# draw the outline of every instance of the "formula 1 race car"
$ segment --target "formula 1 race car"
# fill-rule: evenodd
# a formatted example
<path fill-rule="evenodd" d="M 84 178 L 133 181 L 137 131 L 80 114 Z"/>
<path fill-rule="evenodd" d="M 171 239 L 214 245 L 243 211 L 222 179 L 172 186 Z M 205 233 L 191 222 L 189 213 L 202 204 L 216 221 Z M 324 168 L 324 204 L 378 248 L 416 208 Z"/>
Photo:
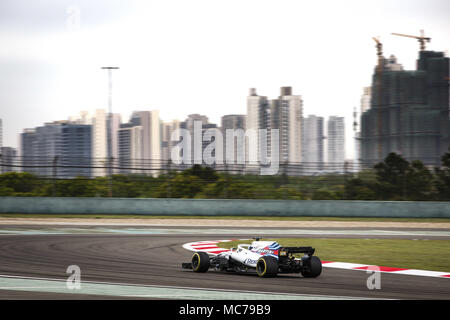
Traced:
<path fill-rule="evenodd" d="M 207 272 L 210 268 L 218 271 L 239 272 L 255 272 L 261 277 L 273 277 L 280 273 L 301 273 L 303 277 L 310 278 L 318 277 L 321 273 L 322 269 L 322 265 L 321 261 L 318 257 L 313 256 L 315 249 L 311 247 L 281 247 L 277 242 L 271 241 L 261 241 L 261 238 L 254 238 L 253 244 L 239 244 L 237 248 L 233 248 L 229 251 L 220 253 L 215 256 L 210 256 L 205 252 L 194 252 L 190 263 L 182 263 L 182 269 L 190 269 L 196 272 Z M 300 259 L 293 257 L 294 253 L 305 253 Z"/>

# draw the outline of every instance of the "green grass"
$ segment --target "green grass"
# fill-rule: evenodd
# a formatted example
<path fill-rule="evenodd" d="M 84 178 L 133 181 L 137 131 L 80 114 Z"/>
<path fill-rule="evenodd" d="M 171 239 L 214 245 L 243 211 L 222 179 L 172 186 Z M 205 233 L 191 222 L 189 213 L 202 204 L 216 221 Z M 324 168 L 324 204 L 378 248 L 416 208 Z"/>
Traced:
<path fill-rule="evenodd" d="M 130 215 L 86 214 L 34 214 L 12 213 L 5 213 L 0 214 L 0 218 L 79 218 L 102 219 L 183 219 L 215 219 L 238 220 L 267 220 L 290 221 L 351 221 L 374 222 L 416 222 L 439 223 L 450 223 L 450 218 L 382 218 L 350 217 L 309 217 L 267 216 L 207 216 L 203 215 L 195 216 L 185 216 L 179 215 L 175 216 L 167 215 Z"/>
<path fill-rule="evenodd" d="M 316 250 L 315 254 L 322 260 L 329 261 L 357 263 L 382 266 L 428 270 L 450 272 L 450 241 L 446 240 L 430 240 L 376 239 L 327 239 L 305 238 L 282 238 L 280 239 L 266 239 L 277 241 L 283 246 L 313 246 Z M 249 243 L 252 241 L 242 241 L 237 241 L 218 243 L 219 247 L 227 248 L 236 247 L 238 243 Z"/>

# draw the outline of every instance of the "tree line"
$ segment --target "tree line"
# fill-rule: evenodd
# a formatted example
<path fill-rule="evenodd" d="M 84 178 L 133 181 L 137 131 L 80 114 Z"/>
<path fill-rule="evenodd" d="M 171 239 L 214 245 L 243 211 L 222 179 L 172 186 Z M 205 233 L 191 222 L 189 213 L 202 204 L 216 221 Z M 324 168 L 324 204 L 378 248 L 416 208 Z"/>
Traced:
<path fill-rule="evenodd" d="M 180 172 L 172 171 L 166 172 L 156 177 L 144 175 L 112 175 L 112 196 L 127 198 L 149 198 L 252 199 L 322 200 L 349 200 L 418 201 L 450 201 L 450 150 L 441 157 L 442 164 L 440 168 L 428 168 L 420 161 L 409 162 L 396 153 L 390 153 L 384 160 L 370 169 L 354 174 L 330 174 L 319 176 L 291 176 L 283 175 L 266 176 L 247 174 L 240 175 L 214 171 L 210 168 L 197 165 Z M 107 177 L 98 177 L 94 178 L 78 177 L 71 179 L 55 179 L 47 178 L 25 172 L 9 172 L 0 175 L 0 196 L 33 196 L 82 197 L 109 197 L 109 181 Z"/>

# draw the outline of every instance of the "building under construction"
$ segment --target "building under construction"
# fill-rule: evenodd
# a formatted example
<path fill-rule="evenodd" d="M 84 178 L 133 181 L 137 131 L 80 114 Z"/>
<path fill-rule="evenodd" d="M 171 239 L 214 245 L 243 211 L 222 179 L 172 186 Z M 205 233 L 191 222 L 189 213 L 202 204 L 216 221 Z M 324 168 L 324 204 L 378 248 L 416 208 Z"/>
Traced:
<path fill-rule="evenodd" d="M 369 167 L 376 163 L 381 161 L 391 152 L 397 153 L 409 161 L 420 160 L 427 166 L 439 166 L 441 157 L 449 148 L 449 58 L 444 56 L 443 52 L 426 51 L 423 42 L 424 37 L 415 37 L 421 44 L 416 70 L 405 70 L 397 65 L 393 68 L 393 62 L 383 57 L 381 49 L 381 44 L 376 38 L 379 59 L 373 76 L 370 109 L 361 114 L 361 163 L 363 167 Z"/>

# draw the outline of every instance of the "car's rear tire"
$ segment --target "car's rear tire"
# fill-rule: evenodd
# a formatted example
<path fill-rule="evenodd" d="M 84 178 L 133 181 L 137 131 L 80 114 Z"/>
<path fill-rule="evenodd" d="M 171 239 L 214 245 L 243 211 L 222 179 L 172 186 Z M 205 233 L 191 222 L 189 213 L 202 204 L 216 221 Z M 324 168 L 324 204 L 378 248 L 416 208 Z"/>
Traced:
<path fill-rule="evenodd" d="M 322 265 L 321 261 L 318 257 L 314 256 L 312 256 L 309 263 L 310 265 L 308 269 L 301 271 L 302 276 L 306 278 L 314 278 L 318 277 L 321 273 L 322 269 Z"/>
<path fill-rule="evenodd" d="M 204 272 L 208 271 L 210 264 L 209 260 L 210 260 L 209 256 L 207 253 L 203 252 L 195 252 L 192 257 L 192 268 L 194 272 Z"/>
<path fill-rule="evenodd" d="M 257 262 L 256 269 L 258 276 L 263 277 L 273 277 L 277 275 L 278 271 L 278 262 L 275 258 L 267 256 L 262 256 L 264 257 L 259 258 Z"/>

